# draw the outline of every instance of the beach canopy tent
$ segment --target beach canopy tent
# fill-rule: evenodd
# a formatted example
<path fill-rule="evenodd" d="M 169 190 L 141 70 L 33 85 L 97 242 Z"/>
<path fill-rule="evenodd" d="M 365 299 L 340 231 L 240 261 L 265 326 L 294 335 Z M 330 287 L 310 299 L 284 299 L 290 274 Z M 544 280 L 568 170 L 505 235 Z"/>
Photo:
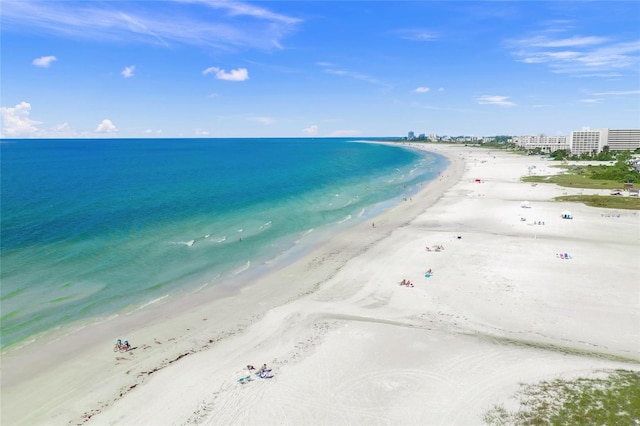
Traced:
<path fill-rule="evenodd" d="M 481 179 L 476 178 L 475 181 L 475 183 L 481 183 Z"/>
<path fill-rule="evenodd" d="M 521 203 L 521 207 L 524 208 L 531 208 L 531 206 L 529 202 L 527 201 L 522 201 Z"/>
<path fill-rule="evenodd" d="M 571 212 L 569 211 L 564 211 L 561 213 L 561 217 L 564 219 L 572 219 L 573 217 Z"/>

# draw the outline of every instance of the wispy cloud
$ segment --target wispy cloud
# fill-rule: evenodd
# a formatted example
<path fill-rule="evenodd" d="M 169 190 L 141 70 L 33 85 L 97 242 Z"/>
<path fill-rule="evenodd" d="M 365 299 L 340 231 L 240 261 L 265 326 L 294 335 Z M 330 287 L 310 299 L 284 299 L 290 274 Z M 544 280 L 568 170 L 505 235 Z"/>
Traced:
<path fill-rule="evenodd" d="M 394 32 L 401 38 L 406 40 L 419 41 L 432 41 L 439 38 L 437 34 L 429 30 L 419 29 L 401 29 Z"/>
<path fill-rule="evenodd" d="M 52 63 L 58 59 L 54 56 L 43 56 L 33 60 L 32 63 L 34 66 L 46 68 L 50 67 L 51 63 Z"/>
<path fill-rule="evenodd" d="M 234 69 L 228 72 L 224 70 L 217 67 L 211 67 L 206 69 L 201 73 L 204 75 L 211 74 L 215 75 L 216 79 L 222 80 L 239 82 L 240 81 L 244 81 L 249 79 L 248 71 L 246 68 L 242 68 Z"/>
<path fill-rule="evenodd" d="M 531 46 L 542 47 L 574 47 L 601 44 L 607 41 L 607 38 L 602 37 L 590 36 L 581 37 L 577 36 L 554 40 L 544 36 L 537 36 L 528 40 L 521 40 Z"/>
<path fill-rule="evenodd" d="M 249 120 L 251 121 L 265 125 L 269 125 L 274 123 L 276 121 L 275 120 L 269 117 L 250 117 Z"/>
<path fill-rule="evenodd" d="M 265 8 L 239 2 L 199 0 L 167 0 L 155 3 L 152 9 L 133 2 L 56 2 L 25 0 L 2 0 L 2 25 L 6 30 L 16 32 L 30 32 L 35 28 L 39 30 L 79 39 L 106 40 L 146 43 L 167 46 L 174 43 L 208 46 L 224 50 L 245 47 L 267 50 L 282 48 L 281 40 L 294 31 L 301 20 L 297 18 L 276 13 Z"/>
<path fill-rule="evenodd" d="M 361 131 L 353 129 L 344 129 L 340 130 L 336 130 L 331 132 L 329 136 L 332 137 L 353 137 L 361 135 L 362 133 Z"/>
<path fill-rule="evenodd" d="M 419 93 L 426 93 L 430 91 L 431 89 L 428 87 L 419 87 L 415 89 L 414 88 L 414 92 Z"/>
<path fill-rule="evenodd" d="M 599 103 L 603 100 L 601 99 L 592 98 L 590 99 L 583 99 L 579 101 L 586 104 L 594 104 Z"/>
<path fill-rule="evenodd" d="M 600 36 L 566 35 L 568 28 L 556 28 L 556 31 L 544 30 L 540 35 L 508 41 L 507 44 L 518 61 L 531 64 L 546 64 L 552 72 L 573 74 L 581 76 L 605 76 L 609 73 L 637 67 L 639 63 L 638 54 L 640 50 L 640 40 L 622 41 Z"/>
<path fill-rule="evenodd" d="M 134 76 L 135 66 L 133 65 L 131 66 L 129 66 L 125 67 L 121 73 L 121 75 L 125 78 L 129 78 Z"/>
<path fill-rule="evenodd" d="M 640 95 L 640 90 L 629 90 L 627 91 L 612 91 L 595 93 L 592 95 L 599 96 L 610 96 L 608 95 L 615 96 L 638 95 Z"/>
<path fill-rule="evenodd" d="M 505 96 L 488 95 L 484 95 L 476 98 L 477 103 L 480 104 L 496 105 L 506 107 L 516 106 L 514 102 L 508 101 L 509 97 Z"/>
<path fill-rule="evenodd" d="M 341 69 L 336 66 L 332 64 L 320 62 L 316 64 L 324 68 L 324 72 L 329 74 L 346 77 L 366 82 L 377 85 L 381 85 L 386 86 L 386 84 L 379 80 L 371 76 L 361 73 L 348 70 Z"/>

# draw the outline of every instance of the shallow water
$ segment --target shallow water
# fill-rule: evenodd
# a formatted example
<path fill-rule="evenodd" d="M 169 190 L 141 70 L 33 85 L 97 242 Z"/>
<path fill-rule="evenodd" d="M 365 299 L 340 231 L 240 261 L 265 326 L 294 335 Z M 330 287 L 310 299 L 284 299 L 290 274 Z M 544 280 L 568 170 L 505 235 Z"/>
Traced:
<path fill-rule="evenodd" d="M 363 221 L 417 191 L 419 183 L 430 180 L 446 167 L 445 158 L 384 145 L 359 143 L 346 139 L 118 139 L 110 140 L 17 140 L 0 143 L 2 196 L 1 281 L 1 344 L 4 348 L 72 322 L 110 316 L 142 308 L 181 292 L 192 292 L 261 267 L 317 240 L 317 235 Z"/>

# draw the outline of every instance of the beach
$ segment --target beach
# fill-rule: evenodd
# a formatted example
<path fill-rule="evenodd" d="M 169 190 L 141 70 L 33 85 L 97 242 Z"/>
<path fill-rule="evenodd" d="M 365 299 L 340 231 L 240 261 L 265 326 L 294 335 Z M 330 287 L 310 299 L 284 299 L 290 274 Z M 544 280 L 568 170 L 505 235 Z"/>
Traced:
<path fill-rule="evenodd" d="M 68 335 L 36 343 L 2 356 L 2 424 L 225 424 L 269 425 L 482 424 L 483 415 L 495 405 L 514 406 L 513 396 L 520 384 L 590 375 L 600 370 L 621 369 L 640 370 L 640 217 L 633 211 L 615 211 L 552 201 L 553 196 L 599 191 L 561 188 L 554 185 L 523 183 L 519 178 L 531 173 L 542 175 L 557 173 L 554 162 L 500 151 L 461 146 L 416 144 L 417 148 L 445 155 L 451 163 L 447 170 L 412 197 L 367 222 L 345 229 L 294 263 L 269 273 L 239 288 L 222 284 L 166 305 L 148 308 L 121 318 L 88 326 Z M 245 366 L 265 364 L 271 369 L 272 378 L 237 382 L 248 374 Z M 112 351 L 114 330 L 132 343 L 133 349 L 124 353 Z M 562 211 L 571 211 L 573 219 L 561 219 Z M 408 279 L 414 286 L 399 285 Z"/>

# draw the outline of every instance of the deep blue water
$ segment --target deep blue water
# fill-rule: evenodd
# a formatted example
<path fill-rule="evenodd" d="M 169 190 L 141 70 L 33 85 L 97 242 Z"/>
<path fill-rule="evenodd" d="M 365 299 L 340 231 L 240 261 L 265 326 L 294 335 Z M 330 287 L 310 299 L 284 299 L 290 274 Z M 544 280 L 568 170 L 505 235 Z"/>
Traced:
<path fill-rule="evenodd" d="M 259 267 L 303 244 L 314 235 L 364 220 L 418 189 L 418 183 L 433 179 L 447 164 L 444 158 L 397 147 L 353 142 L 348 139 L 147 139 L 75 140 L 5 140 L 0 143 L 1 165 L 1 344 L 4 348 L 75 321 L 89 320 L 132 310 L 182 291 L 193 291 Z"/>

